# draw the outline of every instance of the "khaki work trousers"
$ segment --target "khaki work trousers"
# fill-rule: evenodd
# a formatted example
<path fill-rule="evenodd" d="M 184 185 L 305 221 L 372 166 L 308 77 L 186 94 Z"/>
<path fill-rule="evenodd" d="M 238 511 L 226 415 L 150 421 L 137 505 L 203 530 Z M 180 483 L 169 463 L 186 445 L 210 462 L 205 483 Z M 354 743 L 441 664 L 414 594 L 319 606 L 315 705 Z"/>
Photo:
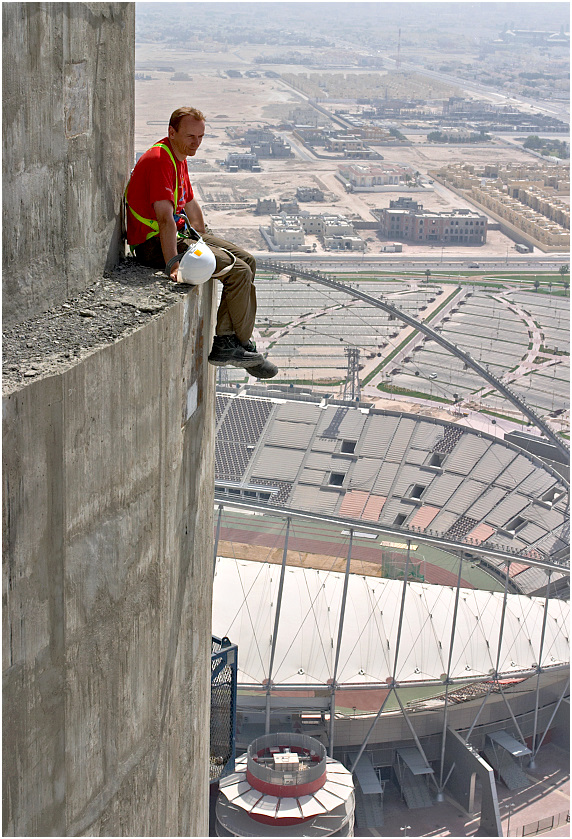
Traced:
<path fill-rule="evenodd" d="M 231 270 L 220 278 L 223 288 L 216 321 L 216 336 L 236 334 L 241 344 L 246 344 L 251 337 L 254 328 L 257 302 L 254 281 L 256 266 L 255 259 L 250 253 L 223 239 L 206 232 L 202 237 L 215 256 L 217 274 L 233 263 L 230 254 L 237 258 Z M 161 248 L 159 236 L 155 236 L 135 248 L 135 256 L 138 261 L 151 267 L 164 268 L 165 264 Z M 178 250 L 182 253 L 188 247 L 182 239 L 178 243 Z"/>

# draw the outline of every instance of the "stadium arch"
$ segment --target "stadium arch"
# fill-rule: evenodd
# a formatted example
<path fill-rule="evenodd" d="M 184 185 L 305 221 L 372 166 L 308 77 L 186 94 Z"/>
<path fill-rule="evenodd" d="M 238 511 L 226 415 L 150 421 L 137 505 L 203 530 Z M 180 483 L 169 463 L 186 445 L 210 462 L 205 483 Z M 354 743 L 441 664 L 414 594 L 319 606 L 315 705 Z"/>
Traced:
<path fill-rule="evenodd" d="M 570 460 L 570 450 L 562 438 L 520 397 L 470 355 L 426 324 L 385 301 L 380 300 L 357 289 L 331 279 L 317 271 L 306 271 L 288 264 L 259 261 L 259 267 L 268 270 L 280 270 L 294 279 L 298 276 L 346 294 L 383 310 L 423 333 L 461 360 L 504 396 L 556 446 L 569 464 Z"/>

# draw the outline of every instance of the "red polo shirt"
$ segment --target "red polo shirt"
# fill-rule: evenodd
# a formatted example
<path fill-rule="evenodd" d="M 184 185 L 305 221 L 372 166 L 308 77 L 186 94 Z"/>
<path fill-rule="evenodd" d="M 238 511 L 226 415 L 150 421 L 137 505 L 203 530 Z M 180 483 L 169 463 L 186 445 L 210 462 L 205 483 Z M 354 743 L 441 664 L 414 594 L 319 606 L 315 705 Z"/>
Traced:
<path fill-rule="evenodd" d="M 152 147 L 141 156 L 133 170 L 127 189 L 127 238 L 129 245 L 135 246 L 144 242 L 151 231 L 150 227 L 137 220 L 129 208 L 130 207 L 140 216 L 146 219 L 156 220 L 153 203 L 162 200 L 170 200 L 177 213 L 194 197 L 188 173 L 187 160 L 179 161 L 172 151 L 172 147 L 167 137 L 160 141 L 170 149 L 177 167 L 177 174 L 167 150 L 156 146 Z M 178 180 L 178 188 L 177 205 L 175 209 L 175 190 L 176 180 Z M 179 222 L 177 226 L 182 227 L 183 222 Z"/>

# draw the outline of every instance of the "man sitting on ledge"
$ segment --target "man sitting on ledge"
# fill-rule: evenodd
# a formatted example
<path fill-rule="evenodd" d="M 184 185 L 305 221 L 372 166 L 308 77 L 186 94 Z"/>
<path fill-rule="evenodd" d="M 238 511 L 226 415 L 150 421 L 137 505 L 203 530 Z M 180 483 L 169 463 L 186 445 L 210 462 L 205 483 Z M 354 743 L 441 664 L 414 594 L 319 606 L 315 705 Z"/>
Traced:
<path fill-rule="evenodd" d="M 255 323 L 256 307 L 256 292 L 254 284 L 256 261 L 250 253 L 206 231 L 202 211 L 194 196 L 189 177 L 186 158 L 195 155 L 205 134 L 205 117 L 198 109 L 181 106 L 170 117 L 167 137 L 159 141 L 143 154 L 133 170 L 126 192 L 127 216 L 127 239 L 137 260 L 150 267 L 163 268 L 168 265 L 170 279 L 176 282 L 179 265 L 175 258 L 189 247 L 184 238 L 185 220 L 180 214 L 183 210 L 192 228 L 198 232 L 216 257 L 216 267 L 213 276 L 219 278 L 223 285 L 212 348 L 207 360 L 215 366 L 230 365 L 245 368 L 249 374 L 257 378 L 270 378 L 278 374 L 278 368 L 258 352 L 251 338 Z"/>

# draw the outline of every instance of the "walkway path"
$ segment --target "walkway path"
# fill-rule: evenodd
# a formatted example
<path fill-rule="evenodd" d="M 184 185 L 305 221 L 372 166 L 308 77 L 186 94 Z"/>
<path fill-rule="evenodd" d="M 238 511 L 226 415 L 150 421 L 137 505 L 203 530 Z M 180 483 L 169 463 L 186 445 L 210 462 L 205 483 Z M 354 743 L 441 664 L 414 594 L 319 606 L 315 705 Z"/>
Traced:
<path fill-rule="evenodd" d="M 426 337 L 410 327 L 404 327 L 395 338 L 394 337 L 381 354 L 381 358 L 378 357 L 367 361 L 360 376 L 364 379 L 386 357 L 409 336 L 414 336 L 391 361 L 391 365 L 399 365 L 405 357 L 409 355 L 415 347 L 420 345 Z M 460 288 L 454 296 L 430 323 L 433 328 L 441 322 L 443 318 L 451 312 L 467 294 L 467 288 Z M 426 322 L 432 314 L 443 303 L 440 295 L 433 303 L 428 306 L 427 310 L 419 314 L 419 318 L 422 322 Z M 385 370 L 381 369 L 367 385 L 374 388 L 383 381 Z M 441 291 L 446 294 L 449 288 L 444 286 Z"/>

